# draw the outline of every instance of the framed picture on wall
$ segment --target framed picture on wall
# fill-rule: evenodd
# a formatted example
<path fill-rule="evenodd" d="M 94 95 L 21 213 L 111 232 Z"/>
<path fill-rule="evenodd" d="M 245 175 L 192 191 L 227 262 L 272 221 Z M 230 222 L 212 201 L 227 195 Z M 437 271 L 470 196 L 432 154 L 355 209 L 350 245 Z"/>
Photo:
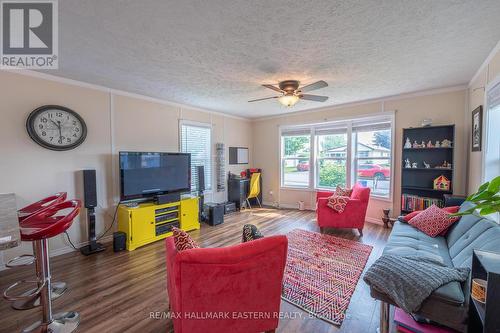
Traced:
<path fill-rule="evenodd" d="M 472 112 L 472 130 L 471 128 L 472 138 L 471 142 L 472 144 L 472 151 L 481 151 L 482 141 L 482 105 L 478 107 Z"/>

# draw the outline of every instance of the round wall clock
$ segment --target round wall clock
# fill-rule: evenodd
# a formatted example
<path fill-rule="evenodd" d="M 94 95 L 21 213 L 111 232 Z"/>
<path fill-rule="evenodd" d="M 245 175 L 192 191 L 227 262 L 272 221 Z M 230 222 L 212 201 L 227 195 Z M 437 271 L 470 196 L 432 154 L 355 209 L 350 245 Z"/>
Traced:
<path fill-rule="evenodd" d="M 41 146 L 48 149 L 59 151 L 70 150 L 75 148 L 84 142 L 87 134 L 87 128 L 85 123 L 81 116 L 69 108 L 55 105 L 47 105 L 38 108 L 31 112 L 26 122 L 27 132 L 32 139 Z"/>

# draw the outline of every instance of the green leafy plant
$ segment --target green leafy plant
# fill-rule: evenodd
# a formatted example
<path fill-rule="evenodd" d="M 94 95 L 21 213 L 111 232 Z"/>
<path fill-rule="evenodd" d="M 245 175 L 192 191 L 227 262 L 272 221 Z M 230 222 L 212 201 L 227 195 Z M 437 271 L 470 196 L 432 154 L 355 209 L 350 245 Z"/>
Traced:
<path fill-rule="evenodd" d="M 474 214 L 477 210 L 481 216 L 487 215 L 500 212 L 500 176 L 497 176 L 492 180 L 481 185 L 476 193 L 471 194 L 466 200 L 472 202 L 477 205 L 475 207 L 452 215 L 460 216 Z"/>

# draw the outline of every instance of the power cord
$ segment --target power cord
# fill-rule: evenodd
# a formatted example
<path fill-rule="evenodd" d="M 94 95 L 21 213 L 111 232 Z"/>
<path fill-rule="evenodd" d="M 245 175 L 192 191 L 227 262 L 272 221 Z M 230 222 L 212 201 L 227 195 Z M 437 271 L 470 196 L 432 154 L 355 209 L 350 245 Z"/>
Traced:
<path fill-rule="evenodd" d="M 64 231 L 65 235 L 66 235 L 67 239 L 71 246 L 74 250 L 78 251 L 78 247 L 77 249 L 76 247 L 71 240 L 69 235 L 67 231 Z"/>
<path fill-rule="evenodd" d="M 108 231 L 112 228 L 116 220 L 116 217 L 119 205 L 123 202 L 120 201 L 116 206 L 116 208 L 113 215 L 113 219 L 111 224 L 110 225 L 104 232 L 102 235 L 96 238 L 96 241 L 100 240 L 101 238 L 105 236 Z M 73 249 L 78 251 L 79 250 L 74 244 L 71 240 L 71 239 L 67 231 L 64 231 L 68 241 Z M 109 216 L 111 215 L 105 214 Z"/>
<path fill-rule="evenodd" d="M 116 217 L 119 205 L 121 204 L 121 200 L 116 206 L 113 216 L 113 218 L 112 222 L 108 228 L 106 229 L 102 235 L 96 238 L 96 241 L 100 240 L 101 238 L 105 236 L 107 232 L 109 232 L 113 226 L 116 220 Z"/>

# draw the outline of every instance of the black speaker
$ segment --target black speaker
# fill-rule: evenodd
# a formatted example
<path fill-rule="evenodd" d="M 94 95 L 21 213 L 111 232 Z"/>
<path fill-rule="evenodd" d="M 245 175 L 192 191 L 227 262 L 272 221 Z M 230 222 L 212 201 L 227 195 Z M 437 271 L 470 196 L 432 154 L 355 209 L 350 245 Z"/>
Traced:
<path fill-rule="evenodd" d="M 95 208 L 97 205 L 96 179 L 96 170 L 83 170 L 84 197 L 84 206 L 87 208 Z"/>
<path fill-rule="evenodd" d="M 89 255 L 95 253 L 100 252 L 105 250 L 105 247 L 101 244 L 97 242 L 95 222 L 96 217 L 95 214 L 95 208 L 97 205 L 96 176 L 96 170 L 83 170 L 84 199 L 84 205 L 87 209 L 88 231 L 88 245 L 84 246 L 80 248 L 80 252 L 85 255 Z"/>
<path fill-rule="evenodd" d="M 206 221 L 209 225 L 214 226 L 221 224 L 224 222 L 224 204 L 210 203 L 204 205 L 204 212 L 207 218 Z"/>
<path fill-rule="evenodd" d="M 126 234 L 123 232 L 114 232 L 113 235 L 113 248 L 114 252 L 118 252 L 126 249 Z"/>
<path fill-rule="evenodd" d="M 202 165 L 200 166 L 196 166 L 197 177 L 198 181 L 197 186 L 197 191 L 201 193 L 203 193 L 205 189 L 205 183 L 204 166 Z"/>

